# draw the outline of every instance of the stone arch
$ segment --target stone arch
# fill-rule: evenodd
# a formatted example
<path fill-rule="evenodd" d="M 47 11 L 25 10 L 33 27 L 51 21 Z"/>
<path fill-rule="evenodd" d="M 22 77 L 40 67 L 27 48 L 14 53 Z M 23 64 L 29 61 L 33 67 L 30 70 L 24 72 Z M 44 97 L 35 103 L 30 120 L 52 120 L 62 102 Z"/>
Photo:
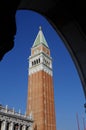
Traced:
<path fill-rule="evenodd" d="M 6 129 L 7 130 L 9 130 L 9 124 L 11 123 L 7 122 Z"/>
<path fill-rule="evenodd" d="M 38 60 L 39 64 L 40 62 L 40 57 Z"/>
<path fill-rule="evenodd" d="M 46 0 L 48 1 L 40 0 L 35 0 L 37 1 L 31 0 L 19 0 L 15 2 L 14 0 L 9 5 L 9 1 L 5 2 L 6 3 L 1 5 L 6 5 L 1 7 L 7 7 L 6 10 L 5 14 L 8 10 L 9 13 L 10 6 L 11 4 L 11 16 L 8 15 L 10 20 L 12 24 L 11 25 L 9 21 L 6 26 L 6 27 L 5 27 L 3 22 L 1 31 L 4 30 L 5 32 L 5 35 L 3 35 L 4 33 L 0 33 L 2 34 L 1 38 L 2 36 L 1 42 L 4 41 L 4 44 L 8 42 L 9 43 L 9 40 L 12 40 L 5 48 L 6 48 L 3 52 L 3 54 L 1 50 L 1 54 L 0 61 L 5 53 L 10 50 L 11 50 L 13 46 L 12 41 L 13 43 L 13 38 L 16 32 L 15 21 L 15 14 L 16 10 L 24 9 L 31 10 L 35 11 L 43 15 L 49 22 L 56 31 L 60 36 L 64 42 L 64 43 L 68 50 L 75 65 L 82 83 L 83 88 L 85 96 L 86 98 L 86 26 L 85 11 L 86 13 L 85 3 L 80 1 L 81 2 L 77 1 L 76 2 L 73 0 L 68 1 L 66 0 Z M 8 29 L 6 30 L 7 25 L 8 27 L 9 25 L 9 31 Z M 2 49 L 2 45 L 0 43 L 1 47 Z M 7 46 L 8 48 L 8 50 L 7 51 Z M 0 18 L 3 19 L 3 18 L 4 17 Z M 12 34 L 10 35 L 7 34 Z M 12 13 L 13 11 L 13 15 Z M 2 16 L 4 16 L 3 14 Z M 3 40 L 4 39 L 6 40 Z M 8 46 L 9 45 L 9 48 Z"/>
<path fill-rule="evenodd" d="M 22 130 L 23 126 L 24 125 L 20 125 L 20 130 Z"/>
<path fill-rule="evenodd" d="M 59 35 L 63 41 L 66 47 L 69 52 L 74 63 L 78 72 L 80 79 L 82 83 L 82 85 L 84 92 L 85 98 L 86 96 L 86 70 L 85 72 L 86 64 L 86 49 L 85 47 L 86 39 L 84 34 L 86 34 L 86 25 L 85 14 L 86 10 L 84 6 L 85 3 L 79 3 L 79 1 L 75 3 L 75 1 L 73 0 L 69 1 L 71 2 L 64 0 L 66 1 L 50 0 L 44 1 L 42 0 L 38 1 L 40 0 L 35 1 L 21 0 L 21 1 L 18 8 L 19 10 L 21 9 L 32 10 L 44 16 L 52 26 Z M 83 42 L 82 43 L 82 46 L 81 43 L 79 41 Z M 83 57 L 83 62 L 82 60 Z"/>
<path fill-rule="evenodd" d="M 36 64 L 38 64 L 38 59 L 36 59 Z"/>
<path fill-rule="evenodd" d="M 19 125 L 20 124 L 16 123 L 14 125 L 14 130 L 18 130 Z"/>
<path fill-rule="evenodd" d="M 32 60 L 32 65 L 33 67 L 34 63 Z"/>

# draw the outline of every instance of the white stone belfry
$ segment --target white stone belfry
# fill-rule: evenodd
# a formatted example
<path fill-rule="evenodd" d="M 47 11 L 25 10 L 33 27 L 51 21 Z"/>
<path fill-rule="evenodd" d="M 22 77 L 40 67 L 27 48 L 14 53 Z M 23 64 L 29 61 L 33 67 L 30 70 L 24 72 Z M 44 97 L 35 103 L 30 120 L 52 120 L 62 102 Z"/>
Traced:
<path fill-rule="evenodd" d="M 52 76 L 53 75 L 52 72 L 52 57 L 51 59 L 49 48 L 46 40 L 42 31 L 41 25 L 39 28 L 39 31 L 33 45 L 31 49 L 31 56 L 29 58 L 29 69 L 28 67 L 29 73 L 28 74 L 30 75 L 41 70 L 45 71 L 46 72 L 50 75 Z"/>

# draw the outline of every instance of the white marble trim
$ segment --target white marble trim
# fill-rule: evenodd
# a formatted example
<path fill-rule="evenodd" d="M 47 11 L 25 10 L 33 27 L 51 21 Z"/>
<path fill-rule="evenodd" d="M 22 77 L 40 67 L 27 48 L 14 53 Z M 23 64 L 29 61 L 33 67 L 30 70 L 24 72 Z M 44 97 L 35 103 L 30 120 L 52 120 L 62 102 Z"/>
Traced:
<path fill-rule="evenodd" d="M 31 68 L 29 68 L 29 70 L 28 74 L 30 75 L 39 71 L 42 70 L 52 76 L 53 75 L 52 71 L 53 70 L 48 67 L 42 64 L 39 65 Z"/>

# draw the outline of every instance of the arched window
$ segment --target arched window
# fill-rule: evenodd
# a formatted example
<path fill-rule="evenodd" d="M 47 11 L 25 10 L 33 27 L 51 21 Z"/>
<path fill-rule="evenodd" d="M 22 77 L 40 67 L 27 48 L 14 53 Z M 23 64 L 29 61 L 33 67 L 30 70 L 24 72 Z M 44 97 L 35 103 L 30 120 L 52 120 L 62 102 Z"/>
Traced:
<path fill-rule="evenodd" d="M 34 64 L 35 66 L 36 62 L 34 59 Z"/>
<path fill-rule="evenodd" d="M 18 130 L 19 125 L 18 124 L 18 123 L 14 125 L 14 130 Z"/>
<path fill-rule="evenodd" d="M 26 127 L 26 130 L 30 129 L 27 127 Z"/>
<path fill-rule="evenodd" d="M 36 61 L 37 65 L 38 63 L 38 58 Z"/>
<path fill-rule="evenodd" d="M 9 130 L 9 123 L 7 123 L 6 128 L 6 130 Z"/>
<path fill-rule="evenodd" d="M 32 65 L 33 67 L 34 63 L 32 60 Z"/>
<path fill-rule="evenodd" d="M 38 60 L 40 64 L 40 57 Z"/>
<path fill-rule="evenodd" d="M 20 129 L 21 130 L 22 130 L 22 126 L 23 127 L 21 124 Z"/>

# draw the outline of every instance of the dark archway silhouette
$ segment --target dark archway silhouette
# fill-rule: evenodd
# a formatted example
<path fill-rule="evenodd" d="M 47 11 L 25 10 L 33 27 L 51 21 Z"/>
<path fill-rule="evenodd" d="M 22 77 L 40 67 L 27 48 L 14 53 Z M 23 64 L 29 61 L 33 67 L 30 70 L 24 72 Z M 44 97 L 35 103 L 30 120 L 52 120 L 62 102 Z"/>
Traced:
<path fill-rule="evenodd" d="M 85 98 L 86 96 L 86 25 L 85 14 L 86 10 L 85 3 L 77 0 L 69 0 L 71 1 L 63 0 L 45 0 L 47 1 L 41 0 L 9 0 L 7 1 L 3 0 L 3 2 L 1 2 L 0 7 L 1 11 L 0 12 L 0 59 L 1 61 L 3 57 L 5 53 L 6 53 L 13 48 L 14 44 L 14 40 L 16 33 L 16 28 L 15 15 L 17 10 L 23 9 L 32 10 L 37 12 L 41 14 L 46 18 L 63 40 L 65 45 L 70 53 L 71 56 L 75 64 L 81 80 L 84 92 Z"/>

